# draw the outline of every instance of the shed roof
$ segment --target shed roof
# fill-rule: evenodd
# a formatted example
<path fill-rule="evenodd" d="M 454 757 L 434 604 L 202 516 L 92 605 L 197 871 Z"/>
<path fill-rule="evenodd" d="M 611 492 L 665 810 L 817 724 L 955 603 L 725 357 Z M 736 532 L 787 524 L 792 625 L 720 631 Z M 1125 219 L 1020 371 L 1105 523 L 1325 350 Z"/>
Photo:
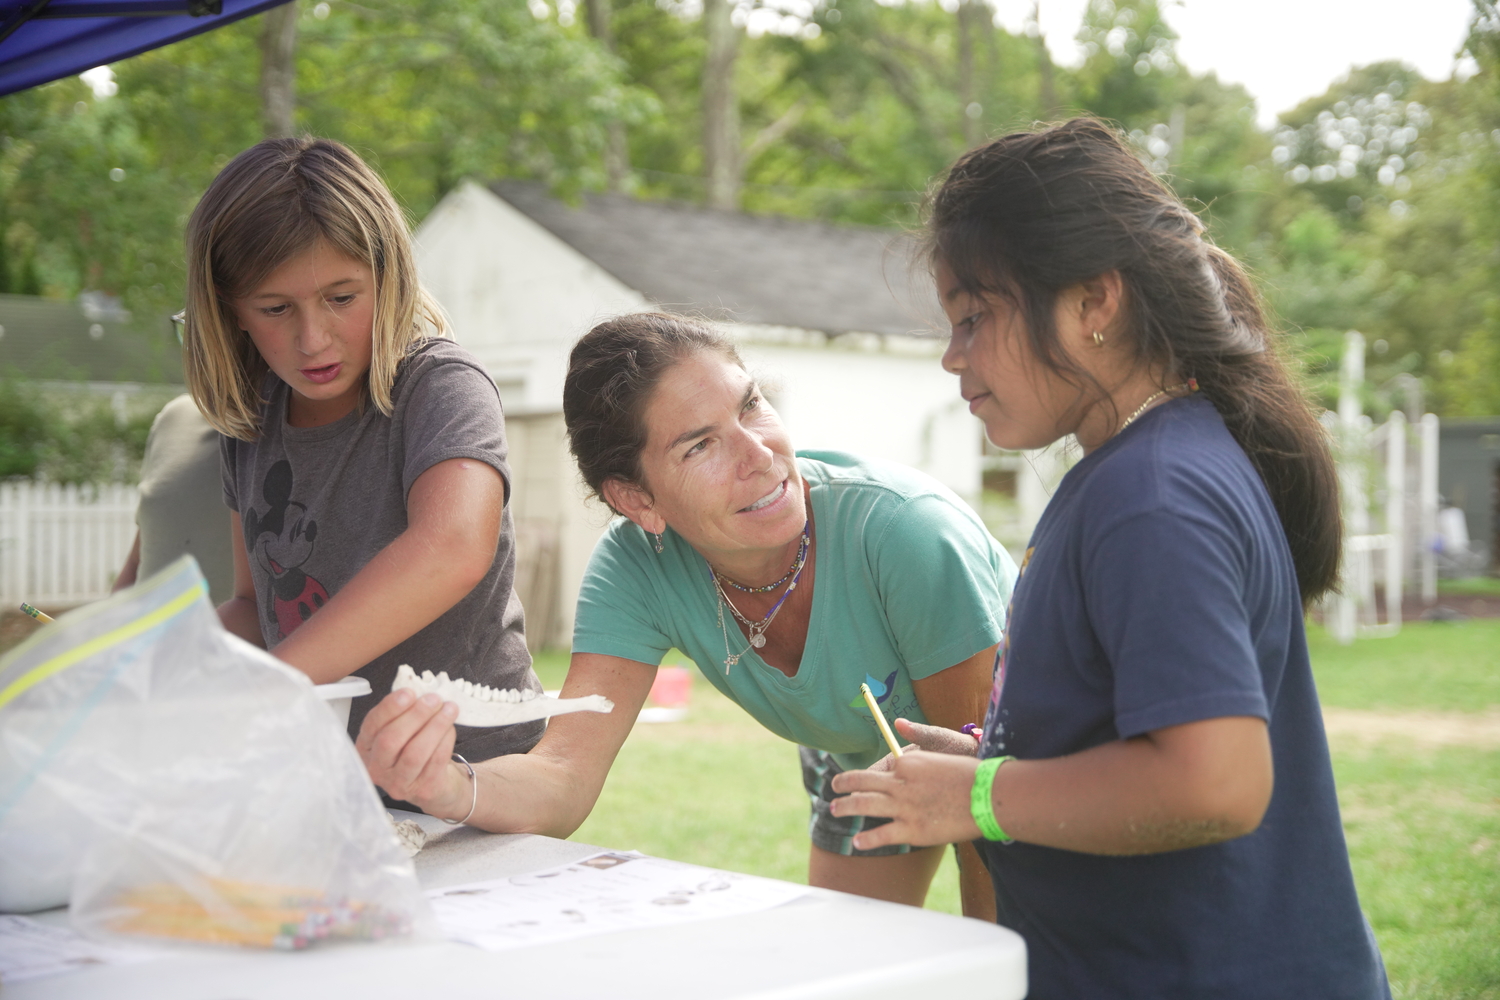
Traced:
<path fill-rule="evenodd" d="M 1444 437 L 1476 437 L 1500 433 L 1500 415 L 1469 418 L 1444 418 L 1440 421 L 1439 428 L 1440 435 Z"/>
<path fill-rule="evenodd" d="M 33 379 L 183 384 L 181 352 L 163 319 L 159 329 L 143 330 L 129 322 L 107 316 L 90 317 L 78 303 L 54 301 L 35 296 L 0 294 L 0 379 L 12 373 Z"/>
<path fill-rule="evenodd" d="M 576 208 L 551 196 L 542 184 L 505 180 L 492 185 L 495 194 L 630 287 L 668 310 L 699 312 L 716 319 L 808 329 L 834 335 L 851 332 L 934 337 L 935 302 L 925 277 L 911 268 L 909 251 L 899 231 L 717 210 L 666 201 L 644 201 L 617 194 L 588 194 Z"/>

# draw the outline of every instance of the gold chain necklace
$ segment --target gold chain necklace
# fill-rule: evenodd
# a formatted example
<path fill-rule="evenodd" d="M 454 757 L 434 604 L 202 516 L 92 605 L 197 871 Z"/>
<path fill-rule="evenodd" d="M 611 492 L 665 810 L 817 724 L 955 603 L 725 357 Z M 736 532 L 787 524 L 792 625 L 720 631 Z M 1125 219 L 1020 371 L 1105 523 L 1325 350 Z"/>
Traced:
<path fill-rule="evenodd" d="M 1198 385 L 1195 379 L 1189 379 L 1183 383 L 1163 388 L 1149 397 L 1121 424 L 1116 433 L 1120 433 L 1140 416 L 1157 400 L 1163 396 L 1181 390 L 1197 391 Z"/>

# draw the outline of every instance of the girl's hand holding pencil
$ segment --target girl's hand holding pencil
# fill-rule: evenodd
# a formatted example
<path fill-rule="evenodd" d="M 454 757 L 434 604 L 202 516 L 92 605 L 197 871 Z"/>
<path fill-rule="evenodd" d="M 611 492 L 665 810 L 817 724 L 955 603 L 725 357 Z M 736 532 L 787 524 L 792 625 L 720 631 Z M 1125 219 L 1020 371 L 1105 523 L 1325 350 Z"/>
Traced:
<path fill-rule="evenodd" d="M 914 749 L 944 754 L 971 757 L 977 756 L 978 741 L 972 736 L 960 731 L 918 723 L 898 718 L 894 724 L 895 731 L 911 745 L 902 749 L 908 751 Z M 887 772 L 894 769 L 896 757 L 893 753 L 888 755 L 870 766 L 868 770 L 876 772 Z"/>

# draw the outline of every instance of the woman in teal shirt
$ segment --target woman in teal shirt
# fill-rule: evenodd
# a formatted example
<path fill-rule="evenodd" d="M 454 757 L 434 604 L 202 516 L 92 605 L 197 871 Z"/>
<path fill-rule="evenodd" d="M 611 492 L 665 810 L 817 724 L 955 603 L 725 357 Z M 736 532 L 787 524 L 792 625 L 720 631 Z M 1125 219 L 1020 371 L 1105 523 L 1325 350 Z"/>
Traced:
<path fill-rule="evenodd" d="M 867 767 L 887 752 L 859 688 L 868 682 L 885 713 L 956 728 L 982 716 L 1015 567 L 970 509 L 943 485 L 915 470 L 838 453 L 794 453 L 786 432 L 727 339 L 702 324 L 660 314 L 636 314 L 600 324 L 574 347 L 563 397 L 571 445 L 585 482 L 622 518 L 613 523 L 593 555 L 580 592 L 570 670 L 562 695 L 605 694 L 617 707 L 608 715 L 585 713 L 557 717 L 533 752 L 477 764 L 473 788 L 466 769 L 450 762 L 452 725 L 439 705 L 396 693 L 371 712 L 357 743 L 374 778 L 390 795 L 488 830 L 568 835 L 585 819 L 669 649 L 684 650 L 715 686 L 773 732 L 801 745 L 804 780 L 812 803 L 810 884 L 921 905 L 942 852 L 896 844 L 866 852 L 852 847 L 855 834 L 881 821 L 833 817 L 831 778 L 845 769 Z M 960 850 L 966 912 L 989 914 L 986 879 L 967 846 Z"/>

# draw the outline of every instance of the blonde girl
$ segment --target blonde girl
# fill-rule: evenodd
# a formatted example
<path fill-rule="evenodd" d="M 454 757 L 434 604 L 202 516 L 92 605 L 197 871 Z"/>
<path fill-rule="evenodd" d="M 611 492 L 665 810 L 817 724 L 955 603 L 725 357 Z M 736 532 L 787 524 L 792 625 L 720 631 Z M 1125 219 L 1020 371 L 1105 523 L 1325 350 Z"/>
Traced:
<path fill-rule="evenodd" d="M 503 417 L 495 385 L 473 357 L 448 339 L 441 310 L 419 284 L 406 220 L 384 183 L 349 148 L 328 139 L 265 140 L 236 157 L 215 179 L 192 214 L 187 233 L 188 287 L 185 339 L 188 385 L 203 414 L 222 435 L 223 494 L 232 514 L 236 594 L 219 608 L 225 626 L 324 684 L 355 673 L 371 681 L 373 695 L 356 701 L 348 725 L 357 734 L 366 709 L 388 693 L 400 663 L 494 686 L 540 690 L 524 643 L 522 610 L 513 588 L 515 562 Z M 464 768 L 448 760 L 454 746 L 471 760 L 528 750 L 541 735 L 541 722 L 489 730 L 449 729 L 432 749 L 433 767 Z"/>

